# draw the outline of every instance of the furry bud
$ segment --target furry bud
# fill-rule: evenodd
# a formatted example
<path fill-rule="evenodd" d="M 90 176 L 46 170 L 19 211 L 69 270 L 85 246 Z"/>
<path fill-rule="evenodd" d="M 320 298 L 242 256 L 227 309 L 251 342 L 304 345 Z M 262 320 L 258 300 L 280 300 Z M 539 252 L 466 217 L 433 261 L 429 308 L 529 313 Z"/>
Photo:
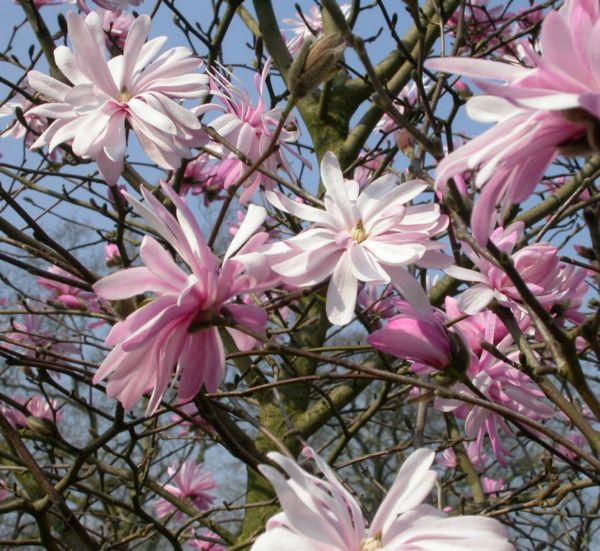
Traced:
<path fill-rule="evenodd" d="M 305 42 L 302 49 L 294 60 L 290 69 L 290 88 L 292 98 L 297 101 L 303 98 L 320 85 L 332 78 L 338 70 L 338 64 L 347 45 L 340 33 L 318 37 L 314 42 Z"/>

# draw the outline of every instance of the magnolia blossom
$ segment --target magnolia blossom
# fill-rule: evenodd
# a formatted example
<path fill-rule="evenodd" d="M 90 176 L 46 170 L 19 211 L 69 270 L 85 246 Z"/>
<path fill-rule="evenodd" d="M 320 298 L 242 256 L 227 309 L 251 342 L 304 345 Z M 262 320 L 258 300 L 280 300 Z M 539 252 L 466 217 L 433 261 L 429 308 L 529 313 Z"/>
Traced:
<path fill-rule="evenodd" d="M 201 537 L 203 539 L 195 539 L 187 542 L 187 545 L 194 548 L 206 551 L 226 551 L 225 547 L 224 547 L 218 543 L 219 539 L 218 535 L 207 529 L 202 532 Z M 192 528 L 192 535 L 198 536 L 198 533 Z"/>
<path fill-rule="evenodd" d="M 488 41 L 488 45 L 497 47 L 502 45 L 510 39 L 510 34 L 509 29 L 505 29 L 498 37 L 489 37 L 507 22 L 510 18 L 515 17 L 513 13 L 508 11 L 508 6 L 504 3 L 490 8 L 489 0 L 471 0 L 466 3 L 464 10 L 463 23 L 466 27 L 464 34 L 464 38 L 471 44 L 476 44 L 483 40 Z M 452 28 L 457 28 L 460 21 L 460 12 L 461 8 L 458 8 L 448 21 L 448 26 Z M 469 46 L 465 46 L 465 50 L 469 50 Z"/>
<path fill-rule="evenodd" d="M 225 182 L 226 174 L 223 174 L 220 166 L 221 161 L 209 153 L 204 151 L 186 165 L 179 192 L 180 195 L 185 196 L 189 191 L 193 195 L 203 194 L 204 207 L 208 207 L 211 202 L 224 199 L 225 197 L 222 193 L 225 187 Z M 223 154 L 222 148 L 217 144 L 211 144 L 210 149 L 221 155 Z M 174 174 L 169 183 L 174 183 L 176 175 Z"/>
<path fill-rule="evenodd" d="M 81 351 L 78 347 L 68 341 L 71 339 L 55 328 L 48 327 L 47 318 L 38 311 L 27 312 L 24 308 L 23 312 L 17 320 L 12 321 L 10 327 L 5 333 L 5 337 L 11 341 L 4 344 L 5 348 L 12 349 L 19 346 L 19 353 L 30 357 L 34 357 L 38 354 L 38 350 L 51 350 L 53 353 L 64 356 L 73 355 L 79 355 Z M 53 360 L 57 363 L 62 363 L 58 360 Z"/>
<path fill-rule="evenodd" d="M 113 53 L 115 45 L 121 52 L 124 48 L 127 36 L 136 18 L 130 13 L 125 12 L 127 2 L 120 2 L 125 5 L 121 8 L 115 7 L 105 8 L 98 6 L 95 11 L 98 13 L 102 22 L 102 26 L 105 31 L 105 43 L 107 48 Z M 87 6 L 84 0 L 78 0 L 78 5 L 85 14 L 89 14 L 91 10 Z M 112 6 L 115 2 L 102 2 Z"/>
<path fill-rule="evenodd" d="M 598 150 L 597 128 L 600 115 L 600 74 L 597 57 L 597 37 L 600 30 L 600 4 L 594 0 L 566 0 L 560 10 L 550 12 L 543 21 L 540 37 L 540 49 L 544 54 L 538 54 L 525 39 L 519 44 L 532 66 L 525 67 L 490 60 L 467 58 L 442 58 L 428 62 L 428 68 L 480 78 L 505 80 L 506 85 L 477 80 L 478 86 L 489 95 L 472 98 L 467 104 L 467 113 L 476 120 L 496 125 L 442 160 L 437 169 L 437 183 L 443 188 L 450 177 L 481 167 L 474 182 L 479 187 L 485 185 L 473 211 L 471 223 L 475 237 L 484 244 L 495 224 L 495 205 L 500 202 L 507 208 L 512 203 L 520 203 L 529 197 L 550 163 L 558 154 L 578 154 Z"/>
<path fill-rule="evenodd" d="M 488 455 L 482 454 L 478 454 L 476 449 L 472 442 L 466 445 L 463 443 L 458 445 L 460 445 L 464 447 L 468 457 L 476 471 L 481 472 L 486 468 L 490 459 Z M 436 456 L 436 463 L 446 467 L 454 469 L 458 467 L 458 461 L 454 448 L 450 447 L 444 450 L 441 455 Z"/>
<path fill-rule="evenodd" d="M 13 397 L 14 401 L 24 406 L 30 415 L 41 419 L 45 419 L 54 423 L 58 423 L 62 417 L 64 412 L 59 406 L 57 400 L 50 400 L 50 403 L 44 396 L 36 394 L 28 399 L 23 394 L 18 392 Z M 4 414 L 11 425 L 16 428 L 28 428 L 27 420 L 28 416 L 18 409 L 10 407 L 0 401 L 0 411 Z"/>
<path fill-rule="evenodd" d="M 223 138 L 252 161 L 258 160 L 269 147 L 273 139 L 275 130 L 284 111 L 284 107 L 278 107 L 268 110 L 263 91 L 271 64 L 270 57 L 265 64 L 261 75 L 255 75 L 254 81 L 259 95 L 259 101 L 255 107 L 248 92 L 240 81 L 236 79 L 232 73 L 223 68 L 225 76 L 217 72 L 211 73 L 211 94 L 224 105 L 212 103 L 203 105 L 192 110 L 198 115 L 217 110 L 224 113 L 207 124 Z M 289 143 L 297 141 L 301 134 L 295 118 L 291 115 L 277 140 L 278 146 L 262 165 L 264 169 L 276 175 L 280 166 L 292 177 L 293 171 L 284 153 L 284 150 L 297 157 L 310 168 L 309 163 L 290 147 Z M 233 184 L 245 174 L 249 168 L 247 164 L 241 161 L 235 152 L 229 151 L 217 167 L 216 175 L 223 181 L 226 188 Z M 267 176 L 257 171 L 245 181 L 240 200 L 241 204 L 245 203 L 257 189 L 260 184 L 271 187 L 273 181 Z M 233 80 L 238 82 L 239 86 L 234 85 Z"/>
<path fill-rule="evenodd" d="M 549 243 L 544 242 L 526 246 L 511 254 L 524 229 L 524 223 L 518 222 L 506 228 L 497 228 L 492 234 L 490 238 L 502 252 L 510 255 L 516 270 L 531 292 L 547 310 L 553 312 L 556 307 L 560 315 L 577 323 L 582 322 L 585 316 L 578 311 L 589 288 L 585 281 L 587 271 L 570 264 L 566 265 L 559 262 L 559 250 Z M 480 271 L 478 272 L 455 266 L 446 268 L 446 273 L 458 279 L 476 283 L 459 297 L 457 305 L 462 312 L 469 314 L 475 314 L 482 311 L 494 299 L 506 306 L 517 308 L 522 304 L 522 297 L 503 269 L 475 253 L 467 244 L 463 244 L 464 251 Z"/>
<path fill-rule="evenodd" d="M 124 49 L 127 37 L 132 26 L 135 21 L 135 18 L 132 13 L 126 13 L 120 10 L 115 11 L 99 8 L 96 10 L 102 21 L 102 25 L 106 33 L 105 44 L 110 51 L 115 44 L 120 51 Z"/>
<path fill-rule="evenodd" d="M 505 481 L 503 478 L 497 479 L 486 477 L 482 477 L 481 481 L 484 493 L 493 493 L 497 494 L 505 490 L 507 486 Z"/>
<path fill-rule="evenodd" d="M 294 461 L 275 452 L 268 454 L 269 458 L 280 466 L 290 478 L 286 480 L 275 468 L 264 465 L 258 467 L 275 488 L 283 510 L 268 521 L 266 531 L 252 547 L 252 551 L 280 551 L 284 549 L 298 551 L 373 551 L 379 549 L 390 551 L 426 551 L 436 550 L 459 551 L 467 549 L 497 551 L 511 551 L 515 548 L 508 542 L 506 529 L 497 521 L 483 517 L 448 517 L 433 507 L 422 502 L 429 494 L 438 476 L 430 467 L 434 458 L 434 452 L 424 449 L 417 450 L 403 464 L 392 487 L 369 525 L 353 495 L 343 486 L 332 469 L 310 448 L 304 448 L 303 455 L 314 460 L 326 479 L 320 479 L 302 470 Z"/>
<path fill-rule="evenodd" d="M 65 307 L 78 310 L 81 309 L 88 309 L 98 311 L 97 298 L 95 294 L 88 291 L 84 291 L 81 287 L 65 283 L 49 278 L 39 276 L 37 279 L 38 284 L 45 289 L 51 291 L 53 295 L 52 299 L 62 303 Z M 83 281 L 57 266 L 52 266 L 47 269 L 48 274 L 56 275 L 68 280 L 72 280 L 75 282 L 84 283 Z"/>
<path fill-rule="evenodd" d="M 209 492 L 217 488 L 217 484 L 210 473 L 203 473 L 203 464 L 197 464 L 193 459 L 187 459 L 180 467 L 178 461 L 175 461 L 172 466 L 167 469 L 168 473 L 171 478 L 170 483 L 165 485 L 163 488 L 182 500 L 190 500 L 199 511 L 209 509 L 216 497 Z M 158 519 L 166 516 L 169 512 L 177 510 L 177 507 L 164 498 L 160 498 L 154 502 L 153 506 L 157 513 Z M 179 521 L 183 518 L 183 514 L 178 510 L 175 520 Z"/>
<path fill-rule="evenodd" d="M 48 127 L 48 122 L 46 118 L 32 113 L 32 108 L 35 105 L 21 93 L 16 93 L 11 100 L 0 107 L 0 117 L 13 116 L 18 108 L 23 112 L 23 118 L 27 124 L 28 128 L 24 126 L 17 120 L 12 121 L 0 135 L 3 137 L 10 137 L 20 140 L 24 139 L 27 145 L 31 145 L 35 141 L 36 136 L 44 132 Z M 34 93 L 26 82 L 23 90 L 28 94 Z M 52 160 L 55 160 L 56 155 L 52 155 Z"/>
<path fill-rule="evenodd" d="M 116 267 L 121 266 L 123 262 L 119 249 L 117 245 L 113 243 L 110 243 L 105 246 L 105 263 L 107 267 Z"/>
<path fill-rule="evenodd" d="M 178 435 L 181 437 L 186 435 L 196 430 L 201 433 L 204 429 L 208 430 L 212 427 L 199 415 L 197 408 L 192 401 L 187 403 L 177 407 L 176 411 L 178 411 L 171 416 L 171 422 L 177 424 L 181 429 Z M 188 417 L 193 421 L 187 421 Z"/>
<path fill-rule="evenodd" d="M 293 27 L 283 32 L 293 32 L 295 36 L 287 40 L 287 46 L 291 54 L 297 54 L 307 40 L 319 35 L 324 34 L 324 30 L 321 12 L 319 8 L 315 6 L 310 6 L 310 15 L 303 13 L 303 16 L 297 19 L 289 18 L 282 19 L 284 23 Z M 348 18 L 351 10 L 351 4 L 346 3 L 339 6 L 345 17 Z"/>
<path fill-rule="evenodd" d="M 402 266 L 413 264 L 425 267 L 437 268 L 448 266 L 451 259 L 439 251 L 444 245 L 431 239 L 446 229 L 448 218 L 440 214 L 438 205 L 428 204 L 405 206 L 427 188 L 425 181 L 413 180 L 398 186 L 393 175 L 386 175 L 374 181 L 361 194 L 357 181 L 345 181 L 338 160 L 330 151 L 324 156 L 321 166 L 321 177 L 326 190 L 324 198 L 325 211 L 292 200 L 278 192 L 267 192 L 267 198 L 277 209 L 315 223 L 298 235 L 286 241 L 274 244 L 266 251 L 272 269 L 283 277 L 284 282 L 299 286 L 313 285 L 321 282 L 331 275 L 327 296 L 327 316 L 332 323 L 342 325 L 351 322 L 356 302 L 358 282 L 392 283 L 406 299 L 425 312 L 430 309 L 429 301 L 420 285 Z"/>
<path fill-rule="evenodd" d="M 130 204 L 179 255 L 191 271 L 187 274 L 153 237 L 145 236 L 140 246 L 140 256 L 145 266 L 122 270 L 97 282 L 93 288 L 99 295 L 109 300 L 120 300 L 148 292 L 154 293 L 156 297 L 114 326 L 105 342 L 113 348 L 100 367 L 93 380 L 94 385 L 108 377 L 107 396 L 118 398 L 126 409 L 134 407 L 144 393 L 153 393 L 146 412 L 150 414 L 155 410 L 171 380 L 175 367 L 180 377 L 178 395 L 181 402 L 189 402 L 204 384 L 209 392 L 215 392 L 223 378 L 225 369 L 225 354 L 219 331 L 212 321 L 215 316 L 227 316 L 254 331 L 263 331 L 268 314 L 256 305 L 229 303 L 236 295 L 261 291 L 271 286 L 268 267 L 261 265 L 259 253 L 238 254 L 235 259 L 229 258 L 263 222 L 267 212 L 261 207 L 251 207 L 243 225 L 229 247 L 222 265 L 206 244 L 194 215 L 184 201 L 165 182 L 161 182 L 161 189 L 177 208 L 177 219 L 149 192 L 142 188 L 145 204 L 124 193 Z M 255 340 L 238 330 L 227 328 L 238 348 L 247 351 L 254 346 Z M 244 272 L 244 261 L 256 269 L 252 272 Z M 264 239 L 260 234 L 255 240 Z"/>
<path fill-rule="evenodd" d="M 432 310 L 428 313 L 419 312 L 407 302 L 397 301 L 395 305 L 400 314 L 390 319 L 385 328 L 373 332 L 368 338 L 368 342 L 375 348 L 389 354 L 412 361 L 418 365 L 423 364 L 426 371 L 431 372 L 431 368 L 442 370 L 448 367 L 452 362 L 454 356 L 458 356 L 456 341 L 452 340 L 451 335 L 444 325 L 442 316 Z M 424 372 L 421 368 L 416 372 Z"/>
<path fill-rule="evenodd" d="M 379 287 L 373 284 L 364 284 L 360 290 L 357 297 L 357 303 L 365 313 L 369 316 L 372 325 L 376 330 L 382 327 L 381 319 L 389 319 L 395 315 L 394 300 L 392 297 L 394 290 L 386 286 L 383 290 Z"/>
<path fill-rule="evenodd" d="M 401 128 L 397 122 L 386 112 L 376 126 L 375 131 L 387 136 L 393 133 L 394 139 L 403 152 L 406 148 L 407 144 L 405 135 L 401 134 Z M 413 84 L 404 87 L 398 96 L 400 100 L 395 100 L 394 104 L 397 110 L 404 116 L 408 116 L 410 108 L 415 104 L 419 97 L 419 89 L 414 82 Z M 425 83 L 429 80 L 425 77 L 423 83 L 424 89 L 430 88 Z"/>
<path fill-rule="evenodd" d="M 181 157 L 192 158 L 191 148 L 206 144 L 206 136 L 197 117 L 174 100 L 182 99 L 203 98 L 208 92 L 208 78 L 195 72 L 202 64 L 201 59 L 191 57 L 191 51 L 184 47 L 173 48 L 158 56 L 167 39 L 165 35 L 145 42 L 150 31 L 151 19 L 146 15 L 139 16 L 133 24 L 127 38 L 123 54 L 106 61 L 104 43 L 105 35 L 102 23 L 97 13 L 92 12 L 84 19 L 72 10 L 67 16 L 69 35 L 73 44 L 73 53 L 65 46 L 59 46 L 54 53 L 56 65 L 75 86 L 71 87 L 37 71 L 29 71 L 29 84 L 53 102 L 30 109 L 31 113 L 55 119 L 49 128 L 32 144 L 32 148 L 48 146 L 50 152 L 62 143 L 72 141 L 71 146 L 75 154 L 96 160 L 101 174 L 110 185 L 115 184 L 122 170 L 127 146 L 127 124 L 132 128 L 146 153 L 155 163 L 164 168 L 175 169 L 180 165 Z"/>
<path fill-rule="evenodd" d="M 499 319 L 496 314 L 489 310 L 485 310 L 476 314 L 465 317 L 463 312 L 459 308 L 457 299 L 448 295 L 445 299 L 445 310 L 446 314 L 453 322 L 452 329 L 458 329 L 464 342 L 473 353 L 478 356 L 482 353 L 483 349 L 480 341 L 485 340 L 494 345 L 500 343 L 508 334 L 508 330 L 505 326 Z M 527 315 L 519 310 L 516 313 L 518 317 L 520 313 L 519 323 L 521 330 L 527 333 L 531 320 Z M 494 329 L 492 333 L 488 332 L 490 327 Z"/>
<path fill-rule="evenodd" d="M 479 358 L 473 357 L 466 375 L 479 393 L 492 402 L 503 406 L 536 421 L 546 420 L 555 417 L 554 409 L 545 401 L 545 394 L 535 382 L 526 374 L 500 360 L 487 351 L 483 351 Z M 435 408 L 445 412 L 454 412 L 458 418 L 465 420 L 465 437 L 475 439 L 472 453 L 475 458 L 482 458 L 484 438 L 488 437 L 494 452 L 501 465 L 507 466 L 506 456 L 513 456 L 505 445 L 504 438 L 500 435 L 499 431 L 512 435 L 512 430 L 503 416 L 481 406 L 469 406 L 459 399 L 449 399 L 438 397 L 435 402 Z M 456 391 L 471 396 L 477 396 L 465 385 L 459 382 L 452 389 Z M 508 347 L 512 342 L 509 337 L 496 347 L 502 352 L 508 352 Z M 506 355 L 511 360 L 516 361 L 519 357 L 519 352 L 511 352 Z M 492 327 L 489 333 L 493 333 Z M 527 428 L 535 433 L 533 429 Z"/>

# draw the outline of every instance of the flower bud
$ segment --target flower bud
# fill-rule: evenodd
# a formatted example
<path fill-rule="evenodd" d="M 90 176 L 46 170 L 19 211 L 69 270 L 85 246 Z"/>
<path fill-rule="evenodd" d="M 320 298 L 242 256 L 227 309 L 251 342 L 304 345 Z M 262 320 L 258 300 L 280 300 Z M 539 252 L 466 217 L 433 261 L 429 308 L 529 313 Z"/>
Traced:
<path fill-rule="evenodd" d="M 413 159 L 414 155 L 414 151 L 415 139 L 412 133 L 403 127 L 397 134 L 397 143 L 399 148 L 402 152 L 406 154 L 409 159 Z"/>
<path fill-rule="evenodd" d="M 120 252 L 116 244 L 108 244 L 105 246 L 106 264 L 107 267 L 117 267 L 122 265 L 123 263 L 122 259 L 120 255 Z"/>
<path fill-rule="evenodd" d="M 320 37 L 314 42 L 307 41 L 292 64 L 290 71 L 290 81 L 291 99 L 297 101 L 303 98 L 322 83 L 332 78 L 338 70 L 338 64 L 347 45 L 341 34 L 337 33 Z"/>
<path fill-rule="evenodd" d="M 467 99 L 473 95 L 473 94 L 470 88 L 467 84 L 460 80 L 459 80 L 457 81 L 456 81 L 453 87 L 460 97 L 464 99 Z"/>
<path fill-rule="evenodd" d="M 27 424 L 30 429 L 34 432 L 42 436 L 49 437 L 54 437 L 58 435 L 58 429 L 55 423 L 48 419 L 32 415 L 27 418 Z"/>

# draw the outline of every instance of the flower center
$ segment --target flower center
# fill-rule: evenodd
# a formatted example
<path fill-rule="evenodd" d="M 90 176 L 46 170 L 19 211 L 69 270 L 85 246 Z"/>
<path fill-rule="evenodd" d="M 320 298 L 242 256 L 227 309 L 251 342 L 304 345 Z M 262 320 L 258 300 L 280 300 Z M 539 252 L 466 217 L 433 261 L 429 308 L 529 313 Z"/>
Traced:
<path fill-rule="evenodd" d="M 351 234 L 352 238 L 356 243 L 360 243 L 364 241 L 368 236 L 366 231 L 361 220 L 360 219 L 356 226 L 352 229 Z"/>
<path fill-rule="evenodd" d="M 360 546 L 360 551 L 374 551 L 382 548 L 381 540 L 382 534 L 378 533 L 375 537 L 362 540 Z"/>
<path fill-rule="evenodd" d="M 117 97 L 117 101 L 122 102 L 127 102 L 133 97 L 131 93 L 127 88 L 126 86 L 123 86 Z"/>
<path fill-rule="evenodd" d="M 206 310 L 200 310 L 196 315 L 190 324 L 186 333 L 191 334 L 198 333 L 214 326 L 212 321 L 214 316 L 218 315 L 218 310 L 214 308 L 210 308 Z"/>

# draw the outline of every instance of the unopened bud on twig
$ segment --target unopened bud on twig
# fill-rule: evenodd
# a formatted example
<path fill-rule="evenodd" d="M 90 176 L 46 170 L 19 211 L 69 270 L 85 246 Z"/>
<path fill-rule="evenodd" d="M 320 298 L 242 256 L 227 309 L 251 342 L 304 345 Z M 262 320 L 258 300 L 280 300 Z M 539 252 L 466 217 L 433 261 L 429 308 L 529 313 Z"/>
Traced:
<path fill-rule="evenodd" d="M 32 415 L 27 418 L 27 424 L 30 429 L 34 432 L 42 436 L 49 437 L 54 437 L 58 435 L 58 429 L 55 423 L 48 419 Z"/>
<path fill-rule="evenodd" d="M 291 99 L 297 101 L 304 97 L 321 84 L 332 78 L 338 70 L 338 64 L 347 45 L 341 34 L 338 33 L 319 37 L 315 42 L 306 41 L 302 49 L 294 60 L 290 69 L 290 83 Z"/>

